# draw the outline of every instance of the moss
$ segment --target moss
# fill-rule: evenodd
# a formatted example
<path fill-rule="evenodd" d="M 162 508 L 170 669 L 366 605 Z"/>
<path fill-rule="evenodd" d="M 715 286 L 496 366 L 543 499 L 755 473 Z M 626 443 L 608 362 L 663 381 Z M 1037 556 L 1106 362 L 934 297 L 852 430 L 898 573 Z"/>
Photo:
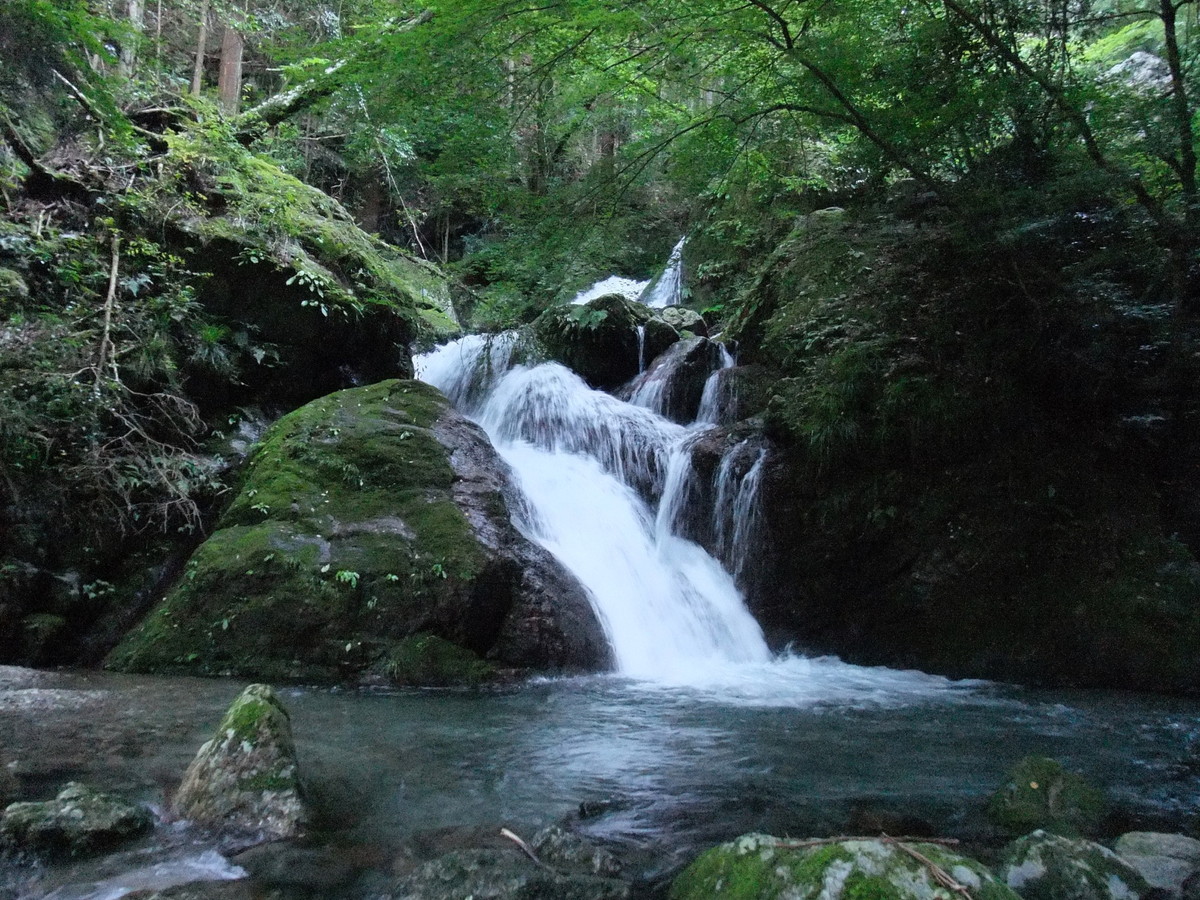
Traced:
<path fill-rule="evenodd" d="M 400 641 L 389 652 L 383 665 L 384 674 L 394 683 L 400 685 L 477 685 L 493 678 L 496 672 L 491 665 L 481 660 L 468 650 L 432 634 L 417 634 Z"/>
<path fill-rule="evenodd" d="M 670 891 L 670 900 L 697 900 L 714 897 L 760 900 L 829 897 L 839 900 L 911 900 L 922 897 L 941 896 L 925 865 L 890 844 L 859 840 L 791 847 L 777 839 L 759 835 L 748 835 L 704 853 L 677 878 Z M 940 846 L 919 844 L 912 847 L 948 872 L 955 872 L 972 883 L 972 895 L 984 900 L 1017 900 L 1016 895 L 974 860 L 952 854 Z M 830 884 L 841 884 L 840 891 L 829 891 Z"/>
<path fill-rule="evenodd" d="M 1033 756 L 1021 760 L 1013 770 L 1006 785 L 990 798 L 987 811 L 990 822 L 1012 834 L 1023 834 L 1039 829 L 1070 837 L 1095 831 L 1105 811 L 1104 795 L 1076 774 L 1065 770 L 1059 762 L 1050 758 Z"/>
<path fill-rule="evenodd" d="M 723 898 L 727 900 L 756 900 L 774 895 L 766 891 L 770 886 L 769 871 L 759 853 L 740 853 L 728 844 L 706 851 L 677 877 L 670 890 L 669 900 L 702 900 L 706 898 Z M 774 854 L 772 850 L 760 851 Z"/>
<path fill-rule="evenodd" d="M 29 298 L 29 289 L 24 279 L 18 272 L 8 268 L 0 268 L 0 304 L 10 301 L 22 301 Z"/>
<path fill-rule="evenodd" d="M 206 542 L 192 556 L 180 581 L 138 628 L 131 632 L 110 656 L 108 665 L 124 670 L 225 673 L 285 680 L 343 680 L 371 668 L 398 639 L 436 624 L 448 635 L 467 631 L 468 623 L 440 621 L 446 601 L 467 602 L 486 557 L 452 495 L 454 476 L 445 450 L 430 431 L 447 401 L 428 385 L 393 380 L 326 396 L 279 420 L 267 433 L 248 464 L 241 491 Z"/>

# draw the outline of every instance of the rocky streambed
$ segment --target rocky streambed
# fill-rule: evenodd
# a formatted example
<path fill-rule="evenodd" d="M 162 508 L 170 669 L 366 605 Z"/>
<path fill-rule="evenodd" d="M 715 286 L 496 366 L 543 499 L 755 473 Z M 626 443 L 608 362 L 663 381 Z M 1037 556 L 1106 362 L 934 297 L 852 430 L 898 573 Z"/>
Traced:
<path fill-rule="evenodd" d="M 849 835 L 960 840 L 950 849 L 997 871 L 1011 838 L 1034 829 L 1023 819 L 1010 826 L 988 813 L 988 802 L 1020 759 L 1035 754 L 1054 757 L 1097 787 L 1103 801 L 1083 828 L 1109 846 L 1127 831 L 1188 832 L 1200 803 L 1200 779 L 1188 754 L 1200 725 L 1200 703 L 1183 699 L 1095 692 L 1043 693 L 814 660 L 768 666 L 744 683 L 680 689 L 607 677 L 539 681 L 486 690 L 345 691 L 291 688 L 277 690 L 289 716 L 308 815 L 300 836 L 258 845 L 243 832 L 178 818 L 177 791 L 199 746 L 211 738 L 244 683 L 219 680 L 0 670 L 0 769 L 5 800 L 48 801 L 69 781 L 82 781 L 154 812 L 154 828 L 109 855 L 48 861 L 5 855 L 0 897 L 114 898 L 183 881 L 205 882 L 167 895 L 223 897 L 436 897 L 421 878 L 465 884 L 486 876 L 504 884 L 521 871 L 528 896 L 608 896 L 571 893 L 528 859 L 501 827 L 524 839 L 540 858 L 554 856 L 552 845 L 584 846 L 588 878 L 605 879 L 621 866 L 611 896 L 664 897 L 680 872 L 713 846 L 755 832 L 795 841 Z M 688 877 L 715 897 L 724 895 L 704 878 L 745 868 L 734 843 Z M 846 867 L 848 850 L 820 845 L 772 849 L 798 866 L 812 856 Z M 559 875 L 570 865 L 546 863 Z"/>

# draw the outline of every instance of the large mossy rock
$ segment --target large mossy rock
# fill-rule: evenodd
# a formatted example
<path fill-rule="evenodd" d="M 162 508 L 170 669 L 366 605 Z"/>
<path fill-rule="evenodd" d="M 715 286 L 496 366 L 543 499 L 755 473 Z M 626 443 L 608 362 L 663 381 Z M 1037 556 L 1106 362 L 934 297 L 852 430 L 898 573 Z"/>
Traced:
<path fill-rule="evenodd" d="M 1079 775 L 1068 771 L 1057 761 L 1049 758 L 1033 756 L 1022 759 L 1014 768 L 1007 781 L 989 800 L 987 814 L 992 824 L 1013 835 L 1025 834 L 1035 828 L 1070 837 L 1094 833 L 1105 812 L 1104 795 Z"/>
<path fill-rule="evenodd" d="M 900 844 L 875 840 L 849 840 L 832 843 L 804 843 L 751 834 L 708 851 L 678 876 L 670 891 L 670 900 L 864 900 L 942 900 L 955 895 L 938 878 L 943 875 L 965 888 L 975 900 L 1020 900 L 1016 894 L 997 880 L 983 865 L 932 843 Z"/>
<path fill-rule="evenodd" d="M 300 834 L 309 817 L 302 794 L 289 715 L 271 687 L 259 684 L 248 686 L 233 702 L 211 739 L 201 747 L 188 769 L 172 804 L 177 816 L 226 831 L 272 839 L 289 838 Z"/>
<path fill-rule="evenodd" d="M 583 305 L 564 305 L 549 308 L 533 324 L 534 331 L 548 356 L 573 370 L 594 387 L 604 389 L 616 388 L 638 374 L 640 358 L 638 328 L 651 320 L 651 311 L 643 305 L 615 294 L 604 296 Z"/>
<path fill-rule="evenodd" d="M 291 407 L 353 384 L 412 374 L 408 345 L 420 334 L 442 338 L 458 331 L 447 281 L 436 267 L 362 231 L 338 201 L 280 169 L 275 163 L 248 151 L 223 131 L 194 128 L 166 135 L 165 173 L 151 188 L 144 213 L 151 222 L 160 215 L 175 233 L 175 242 L 197 270 L 206 274 L 197 297 L 204 307 L 264 354 L 259 365 L 242 366 L 240 387 L 222 384 L 192 366 L 190 390 L 216 405 L 257 402 Z M 191 185 L 191 193 L 180 202 L 177 184 Z"/>
<path fill-rule="evenodd" d="M 1137 870 L 1104 846 L 1080 839 L 1070 839 L 1039 830 L 1016 841 L 1006 849 L 999 874 L 1024 900 L 1136 900 L 1150 893 L 1150 887 Z"/>
<path fill-rule="evenodd" d="M 480 428 L 453 411 L 439 391 L 422 383 L 394 380 L 328 395 L 281 419 L 270 429 L 249 462 L 242 488 L 212 535 L 194 554 L 178 584 L 109 657 L 109 666 L 127 671 L 221 673 L 275 680 L 335 681 L 358 678 L 383 666 L 416 634 L 434 635 L 500 665 L 526 668 L 592 670 L 608 666 L 609 650 L 582 587 L 544 551 L 520 535 L 510 521 L 505 497 L 511 489 L 506 470 Z M 473 680 L 478 667 L 464 663 Z"/>
<path fill-rule="evenodd" d="M 469 897 L 475 900 L 627 900 L 630 896 L 630 886 L 622 880 L 577 874 L 563 874 L 546 867 L 540 867 L 515 851 L 480 849 L 451 852 L 427 863 L 397 882 L 390 895 L 393 900 L 462 900 Z"/>
<path fill-rule="evenodd" d="M 15 803 L 7 807 L 0 819 L 0 841 L 17 850 L 52 857 L 80 856 L 107 851 L 152 829 L 155 820 L 146 808 L 132 804 L 118 797 L 98 792 L 83 784 L 73 782 L 66 785 L 53 801 Z"/>

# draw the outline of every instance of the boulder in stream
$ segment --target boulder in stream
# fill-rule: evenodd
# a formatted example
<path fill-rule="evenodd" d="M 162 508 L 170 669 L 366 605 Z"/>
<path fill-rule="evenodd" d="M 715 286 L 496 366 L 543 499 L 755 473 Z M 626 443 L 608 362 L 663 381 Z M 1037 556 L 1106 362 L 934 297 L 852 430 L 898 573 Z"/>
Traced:
<path fill-rule="evenodd" d="M 72 782 L 66 785 L 54 800 L 16 803 L 9 805 L 0 818 L 0 839 L 14 849 L 51 857 L 78 856 L 107 851 L 152 829 L 155 819 L 146 808 L 132 804 L 119 797 L 99 792 L 81 783 Z"/>
<path fill-rule="evenodd" d="M 523 536 L 512 523 L 507 499 L 516 495 L 507 469 L 480 428 L 453 410 L 438 389 L 415 381 L 393 380 L 331 394 L 282 418 L 266 434 L 247 465 L 241 489 L 212 534 L 187 563 L 183 576 L 140 626 L 108 658 L 110 667 L 131 671 L 224 674 L 274 681 L 334 682 L 370 678 L 394 668 L 410 684 L 414 669 L 392 663 L 413 657 L 412 639 L 428 635 L 461 647 L 463 683 L 479 681 L 481 659 L 498 666 L 540 670 L 596 670 L 608 667 L 611 653 L 584 589 L 548 552 Z M 438 668 L 437 683 L 455 682 L 454 672 Z"/>
<path fill-rule="evenodd" d="M 617 294 L 603 296 L 583 305 L 567 305 L 552 307 L 544 312 L 533 324 L 534 332 L 549 357 L 572 369 L 593 387 L 601 389 L 613 389 L 637 375 L 639 370 L 639 340 L 637 328 L 651 320 L 651 311 L 643 305 Z"/>
<path fill-rule="evenodd" d="M 1014 835 L 1040 829 L 1071 837 L 1093 833 L 1104 815 L 1105 803 L 1103 794 L 1079 775 L 1068 771 L 1058 761 L 1044 757 L 1032 756 L 1023 759 L 1013 768 L 1007 783 L 989 799 L 987 814 L 992 824 Z"/>
<path fill-rule="evenodd" d="M 679 875 L 670 889 L 669 900 L 818 900 L 857 900 L 864 897 L 885 900 L 937 900 L 958 895 L 955 886 L 966 889 L 974 900 L 1021 900 L 1014 892 L 996 879 L 983 865 L 937 844 L 858 839 L 839 841 L 793 841 L 752 833 L 706 852 Z"/>
<path fill-rule="evenodd" d="M 1025 900 L 1137 900 L 1149 894 L 1151 889 L 1138 871 L 1106 847 L 1086 840 L 1068 838 L 1038 830 L 1014 842 L 1005 851 L 999 874 Z"/>
<path fill-rule="evenodd" d="M 289 715 L 270 686 L 257 684 L 247 687 L 232 703 L 212 738 L 202 746 L 187 771 L 173 803 L 175 814 L 201 824 L 265 839 L 290 838 L 300 833 L 308 818 L 299 780 Z"/>

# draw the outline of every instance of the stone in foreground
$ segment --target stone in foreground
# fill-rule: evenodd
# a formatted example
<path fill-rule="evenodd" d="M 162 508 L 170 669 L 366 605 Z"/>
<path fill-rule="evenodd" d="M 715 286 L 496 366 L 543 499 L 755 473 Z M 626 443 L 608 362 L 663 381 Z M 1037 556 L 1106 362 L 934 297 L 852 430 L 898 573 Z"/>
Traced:
<path fill-rule="evenodd" d="M 1066 838 L 1039 830 L 1016 841 L 1006 849 L 999 875 L 1025 900 L 1137 900 L 1150 893 L 1150 887 L 1136 870 L 1110 850 L 1087 840 Z"/>
<path fill-rule="evenodd" d="M 974 900 L 1021 900 L 1014 892 L 998 881 L 982 864 L 935 844 L 863 840 L 804 843 L 751 833 L 704 853 L 676 879 L 669 894 L 670 900 L 703 900 L 723 898 L 734 900 L 785 900 L 942 900 L 965 895 L 959 888 L 965 889 Z"/>
<path fill-rule="evenodd" d="M 258 684 L 247 687 L 230 707 L 212 739 L 203 745 L 188 769 L 174 802 L 174 811 L 179 817 L 222 830 L 269 839 L 289 838 L 300 834 L 308 818 L 298 777 L 289 716 L 271 687 Z"/>
<path fill-rule="evenodd" d="M 469 897 L 475 900 L 609 900 L 629 900 L 630 886 L 621 880 L 583 875 L 566 875 L 537 864 L 513 851 L 480 849 L 451 852 L 425 864 L 397 883 L 391 895 L 394 900 L 462 900 Z"/>
<path fill-rule="evenodd" d="M 51 801 L 14 803 L 6 809 L 0 821 L 0 838 L 15 849 L 48 856 L 80 856 L 109 850 L 152 829 L 154 820 L 149 811 L 117 797 L 98 792 L 82 784 L 71 782 Z"/>
<path fill-rule="evenodd" d="M 1200 841 L 1180 834 L 1169 834 L 1149 832 L 1132 832 L 1123 835 L 1116 841 L 1113 848 L 1117 854 L 1139 872 L 1152 887 L 1165 891 L 1170 897 L 1177 898 L 1183 896 L 1183 887 L 1189 878 L 1200 872 Z"/>

